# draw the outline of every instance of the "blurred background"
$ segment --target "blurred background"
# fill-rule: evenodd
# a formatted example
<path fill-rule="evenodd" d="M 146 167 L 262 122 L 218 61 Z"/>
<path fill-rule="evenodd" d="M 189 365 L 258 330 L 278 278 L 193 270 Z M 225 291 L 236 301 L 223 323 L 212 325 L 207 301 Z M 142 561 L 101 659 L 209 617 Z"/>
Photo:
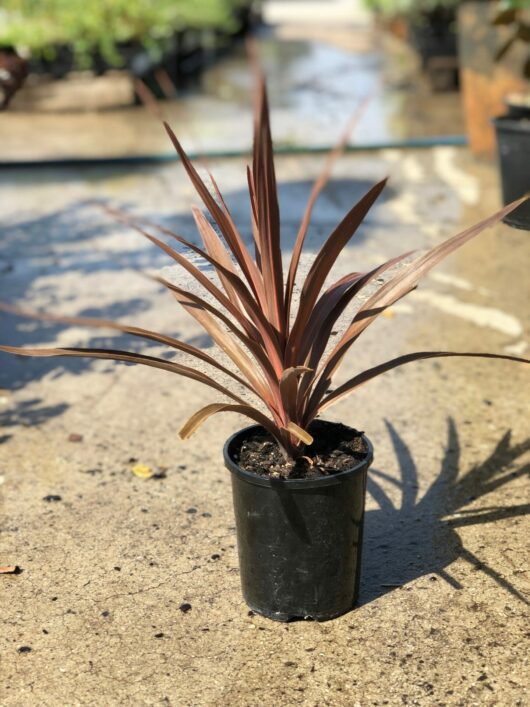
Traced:
<path fill-rule="evenodd" d="M 277 147 L 284 150 L 324 148 L 336 139 L 338 124 L 365 98 L 370 99 L 354 137 L 358 147 L 377 147 L 393 145 L 469 144 L 474 155 L 493 157 L 496 133 L 491 119 L 507 112 L 506 102 L 523 104 L 530 78 L 530 32 L 528 0 L 232 0 L 68 0 L 0 0 L 0 164 L 72 159 L 169 158 L 166 138 L 154 125 L 138 95 L 138 81 L 143 81 L 157 98 L 164 101 L 163 110 L 192 152 L 223 154 L 247 151 L 250 143 L 249 94 L 251 79 L 247 68 L 244 39 L 249 34 L 256 36 L 270 85 Z"/>

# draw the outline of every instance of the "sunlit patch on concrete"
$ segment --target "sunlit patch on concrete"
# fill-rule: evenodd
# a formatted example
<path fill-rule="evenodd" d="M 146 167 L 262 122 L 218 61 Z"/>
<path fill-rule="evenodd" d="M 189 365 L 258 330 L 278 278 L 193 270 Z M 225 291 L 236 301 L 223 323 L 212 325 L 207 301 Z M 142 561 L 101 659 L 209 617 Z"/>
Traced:
<path fill-rule="evenodd" d="M 445 313 L 470 321 L 478 326 L 491 328 L 509 336 L 516 337 L 521 335 L 523 330 L 522 326 L 518 319 L 512 315 L 495 308 L 483 306 L 461 301 L 451 295 L 439 293 L 425 289 L 411 293 L 410 297 L 418 301 L 424 302 Z"/>

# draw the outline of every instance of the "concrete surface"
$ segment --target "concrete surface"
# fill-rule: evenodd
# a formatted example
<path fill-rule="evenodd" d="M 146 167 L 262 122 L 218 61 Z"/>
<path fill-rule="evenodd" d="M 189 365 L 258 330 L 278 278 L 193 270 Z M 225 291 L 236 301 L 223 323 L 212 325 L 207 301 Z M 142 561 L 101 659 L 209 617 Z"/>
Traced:
<path fill-rule="evenodd" d="M 272 118 L 277 144 L 285 147 L 333 145 L 358 106 L 368 100 L 351 140 L 353 145 L 381 145 L 414 139 L 464 134 L 459 93 L 434 93 L 419 71 L 418 60 L 409 46 L 370 27 L 318 24 L 286 24 L 264 29 L 257 37 L 262 62 L 268 77 Z M 0 114 L 0 161 L 115 157 L 135 155 L 175 155 L 164 134 L 147 109 L 137 106 L 113 110 L 92 111 L 86 101 L 78 100 L 78 112 L 52 112 L 26 111 L 22 93 L 15 97 L 9 111 Z M 178 100 L 163 101 L 161 108 L 189 150 L 202 151 L 249 150 L 252 137 L 252 80 L 244 45 L 213 64 L 196 82 L 184 87 Z M 106 101 L 117 99 L 114 88 Z M 95 83 L 92 92 L 96 95 L 99 89 Z M 313 7 L 323 3 L 308 3 Z"/>
<path fill-rule="evenodd" d="M 0 565 L 18 564 L 19 575 L 0 575 L 2 617 L 0 675 L 2 707 L 98 705 L 332 706 L 405 705 L 518 706 L 528 705 L 528 487 L 529 453 L 528 408 L 529 370 L 511 363 L 456 360 L 417 363 L 378 379 L 332 410 L 329 417 L 364 429 L 375 444 L 376 458 L 370 481 L 360 604 L 353 612 L 326 624 L 303 622 L 282 625 L 249 614 L 240 596 L 229 478 L 222 465 L 221 444 L 246 420 L 227 415 L 211 421 L 188 443 L 179 442 L 175 431 L 193 410 L 215 398 L 206 388 L 161 372 L 104 362 L 18 359 L 0 356 Z M 51 311 L 120 318 L 208 345 L 201 332 L 184 318 L 171 298 L 136 273 L 136 268 L 160 269 L 167 261 L 140 237 L 107 221 L 87 200 L 104 197 L 194 234 L 188 213 L 192 192 L 178 164 L 157 169 L 17 172 L 1 175 L 0 298 Z M 368 330 L 348 359 L 341 377 L 403 352 L 445 348 L 524 353 L 528 348 L 528 234 L 500 224 L 453 256 L 409 299 Z M 390 172 L 388 191 L 344 255 L 341 268 L 365 267 L 408 248 L 430 245 L 496 208 L 499 202 L 494 170 L 469 161 L 465 152 L 440 147 L 435 150 L 350 155 L 342 160 L 317 210 L 309 244 L 313 249 L 370 181 Z M 152 352 L 159 349 L 109 333 L 33 322 L 1 315 L 1 341 L 26 345 L 56 344 L 126 347 Z M 288 254 L 304 199 L 321 162 L 313 156 L 278 160 L 283 204 L 285 250 Z M 246 219 L 244 163 L 236 159 L 211 164 L 240 222 Z M 165 478 L 139 479 L 130 470 L 138 462 L 165 473 Z"/>

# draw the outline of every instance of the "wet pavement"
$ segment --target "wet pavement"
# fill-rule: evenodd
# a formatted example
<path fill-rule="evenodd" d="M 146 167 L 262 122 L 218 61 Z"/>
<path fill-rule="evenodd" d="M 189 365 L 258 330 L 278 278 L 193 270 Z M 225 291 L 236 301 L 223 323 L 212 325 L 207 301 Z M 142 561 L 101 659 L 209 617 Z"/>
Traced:
<path fill-rule="evenodd" d="M 342 26 L 280 24 L 272 27 L 264 27 L 258 36 L 258 47 L 268 77 L 276 145 L 282 149 L 315 148 L 333 145 L 352 114 L 366 101 L 366 105 L 350 143 L 366 147 L 434 140 L 461 139 L 464 131 L 459 93 L 434 93 L 420 72 L 417 58 L 408 46 L 368 25 Z M 114 110 L 55 113 L 18 111 L 16 97 L 10 110 L 0 115 L 0 162 L 64 159 L 90 159 L 148 155 L 173 157 L 164 132 L 148 110 L 140 106 Z M 163 113 L 178 133 L 189 151 L 216 154 L 248 151 L 251 139 L 251 81 L 244 46 L 240 45 L 233 53 L 213 64 L 196 83 L 185 88 L 178 101 L 163 102 Z"/>
<path fill-rule="evenodd" d="M 177 438 L 177 427 L 196 409 L 213 399 L 209 390 L 162 372 L 106 362 L 20 359 L 0 356 L 0 565 L 19 564 L 21 574 L 0 576 L 2 705 L 296 705 L 528 705 L 528 467 L 528 370 L 511 363 L 456 360 L 416 363 L 375 380 L 332 410 L 329 417 L 365 430 L 377 451 L 370 479 L 360 603 L 354 611 L 329 623 L 300 622 L 283 625 L 250 614 L 241 599 L 229 480 L 220 456 L 224 439 L 246 421 L 232 416 L 218 417 L 185 444 Z M 0 298 L 49 311 L 113 318 L 177 335 L 195 344 L 208 345 L 200 330 L 181 315 L 173 299 L 138 274 L 138 269 L 159 270 L 168 262 L 142 237 L 112 223 L 90 203 L 101 198 L 156 219 L 194 237 L 188 206 L 195 198 L 179 164 L 157 168 L 14 171 L 1 176 Z M 478 238 L 436 270 L 417 291 L 370 328 L 347 359 L 341 378 L 403 352 L 432 349 L 526 353 L 529 341 L 528 234 L 500 224 Z M 476 221 L 500 204 L 494 169 L 471 161 L 464 150 L 441 147 L 427 150 L 387 150 L 345 156 L 317 207 L 308 245 L 312 251 L 366 186 L 389 172 L 388 189 L 344 255 L 341 268 L 367 267 L 406 249 L 428 246 Z M 23 345 L 129 346 L 155 354 L 160 349 L 97 330 L 63 327 L 0 315 L 1 341 Z M 322 162 L 318 156 L 280 157 L 284 252 L 289 253 L 304 200 Z M 243 160 L 212 160 L 211 168 L 249 238 Z M 159 477 L 143 480 L 130 471 L 139 462 L 155 469 Z"/>

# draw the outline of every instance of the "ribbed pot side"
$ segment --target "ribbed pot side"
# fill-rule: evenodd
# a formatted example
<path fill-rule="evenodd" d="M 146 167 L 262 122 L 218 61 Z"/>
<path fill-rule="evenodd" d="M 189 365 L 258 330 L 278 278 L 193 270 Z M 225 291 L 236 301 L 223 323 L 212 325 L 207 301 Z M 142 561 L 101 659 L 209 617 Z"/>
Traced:
<path fill-rule="evenodd" d="M 368 439 L 363 436 L 368 451 L 365 458 L 346 471 L 315 479 L 270 479 L 242 470 L 233 459 L 234 450 L 239 449 L 243 439 L 259 428 L 254 426 L 242 430 L 229 438 L 224 448 L 225 463 L 231 474 L 242 590 L 245 601 L 252 610 L 274 620 L 287 621 L 299 618 L 310 618 L 321 621 L 336 617 L 352 609 L 357 599 L 359 584 L 367 471 L 373 459 L 373 448 Z"/>

